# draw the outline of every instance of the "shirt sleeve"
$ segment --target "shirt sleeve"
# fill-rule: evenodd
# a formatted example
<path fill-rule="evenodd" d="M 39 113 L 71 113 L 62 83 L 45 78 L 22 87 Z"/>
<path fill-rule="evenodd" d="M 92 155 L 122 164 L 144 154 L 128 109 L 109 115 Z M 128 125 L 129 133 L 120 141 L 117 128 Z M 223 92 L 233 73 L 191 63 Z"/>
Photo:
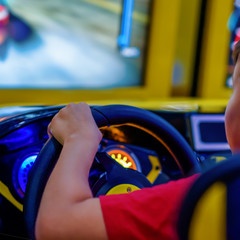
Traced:
<path fill-rule="evenodd" d="M 100 196 L 100 201 L 107 233 L 109 239 L 119 240 L 148 239 L 148 240 L 155 239 L 174 240 L 178 239 L 176 227 L 179 212 L 181 204 L 188 190 L 198 176 L 199 175 L 193 175 L 193 176 L 179 180 L 170 182 L 166 184 L 155 186 L 151 188 L 146 188 L 127 194 Z"/>

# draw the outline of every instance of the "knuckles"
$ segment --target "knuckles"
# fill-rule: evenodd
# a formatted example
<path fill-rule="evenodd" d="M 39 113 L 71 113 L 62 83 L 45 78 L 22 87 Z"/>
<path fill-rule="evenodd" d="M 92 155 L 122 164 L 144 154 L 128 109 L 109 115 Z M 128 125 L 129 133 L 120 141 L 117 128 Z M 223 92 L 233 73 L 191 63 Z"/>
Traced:
<path fill-rule="evenodd" d="M 88 106 L 89 105 L 83 102 L 79 102 L 81 103 L 70 103 L 65 107 L 60 110 L 60 114 L 64 115 L 67 114 L 79 114 L 83 113 L 83 114 L 89 111 L 90 111 L 90 107 Z"/>

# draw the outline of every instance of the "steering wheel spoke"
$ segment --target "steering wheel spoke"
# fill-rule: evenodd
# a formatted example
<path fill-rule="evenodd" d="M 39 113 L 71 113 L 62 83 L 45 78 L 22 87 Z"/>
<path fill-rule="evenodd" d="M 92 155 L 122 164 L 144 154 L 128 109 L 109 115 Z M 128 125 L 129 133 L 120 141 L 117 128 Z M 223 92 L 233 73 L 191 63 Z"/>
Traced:
<path fill-rule="evenodd" d="M 141 173 L 135 170 L 127 168 L 125 168 L 120 164 L 117 162 L 106 153 L 104 152 L 98 152 L 96 155 L 95 159 L 101 164 L 102 164 L 106 171 L 106 174 L 104 175 L 93 185 L 92 190 L 94 196 L 106 195 L 109 191 L 117 186 L 124 184 L 129 185 L 129 184 L 136 187 L 137 189 L 141 189 L 145 187 L 149 187 L 153 186 L 151 184 L 145 176 Z"/>

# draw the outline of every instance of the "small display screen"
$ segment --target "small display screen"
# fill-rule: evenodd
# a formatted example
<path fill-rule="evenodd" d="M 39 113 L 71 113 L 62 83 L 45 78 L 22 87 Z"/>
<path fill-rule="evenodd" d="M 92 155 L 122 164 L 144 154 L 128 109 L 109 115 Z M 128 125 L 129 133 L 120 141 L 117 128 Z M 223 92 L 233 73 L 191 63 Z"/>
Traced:
<path fill-rule="evenodd" d="M 61 89 L 101 89 L 122 87 L 139 86 L 143 84 L 144 60 L 145 62 L 148 28 L 149 30 L 151 0 L 138 1 L 130 0 L 70 0 L 66 1 L 60 0 L 7 0 L 0 2 L 0 88 Z"/>
<path fill-rule="evenodd" d="M 223 122 L 203 122 L 199 124 L 199 128 L 201 136 L 201 141 L 205 143 L 227 143 L 227 141 L 225 131 L 225 127 Z"/>

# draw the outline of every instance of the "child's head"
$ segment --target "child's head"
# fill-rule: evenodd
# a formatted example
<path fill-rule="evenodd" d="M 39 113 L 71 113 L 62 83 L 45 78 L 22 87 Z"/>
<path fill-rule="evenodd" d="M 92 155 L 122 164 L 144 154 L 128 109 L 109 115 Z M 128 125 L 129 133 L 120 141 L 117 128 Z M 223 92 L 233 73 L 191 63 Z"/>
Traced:
<path fill-rule="evenodd" d="M 233 153 L 240 153 L 240 59 L 239 55 L 240 51 L 240 40 L 235 46 L 233 53 L 233 57 L 235 64 L 233 76 L 233 93 L 228 103 L 227 108 L 225 114 L 225 124 L 227 139 Z"/>

